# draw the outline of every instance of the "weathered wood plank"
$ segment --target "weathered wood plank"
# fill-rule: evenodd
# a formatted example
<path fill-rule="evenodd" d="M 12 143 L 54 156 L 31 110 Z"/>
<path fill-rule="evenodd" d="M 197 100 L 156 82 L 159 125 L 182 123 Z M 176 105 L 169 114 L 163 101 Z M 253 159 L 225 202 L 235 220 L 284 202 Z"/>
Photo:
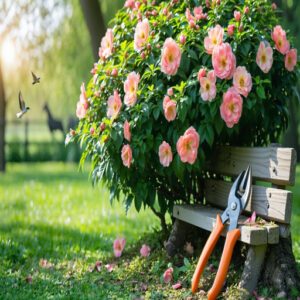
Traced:
<path fill-rule="evenodd" d="M 214 159 L 207 166 L 207 170 L 226 175 L 238 175 L 242 170 L 246 169 L 250 162 L 252 169 L 253 177 L 257 179 L 270 182 L 281 185 L 294 185 L 295 181 L 296 155 L 295 149 L 291 148 L 269 147 L 253 147 L 249 148 L 245 147 L 236 147 L 224 146 L 217 149 L 214 154 Z"/>
<path fill-rule="evenodd" d="M 275 224 L 269 224 L 265 225 L 266 230 L 267 228 L 268 234 L 268 244 L 278 244 L 279 242 L 279 226 Z"/>
<path fill-rule="evenodd" d="M 194 225 L 209 231 L 213 231 L 212 230 L 216 221 L 216 215 L 222 213 L 222 211 L 216 208 L 198 205 L 175 205 L 173 211 L 173 216 L 178 219 Z M 241 236 L 240 240 L 245 243 L 253 245 L 260 245 L 268 243 L 268 232 L 267 228 L 260 226 L 249 226 L 242 223 L 247 219 L 245 216 L 240 216 L 240 220 L 239 227 L 241 231 Z M 227 230 L 227 224 L 224 229 L 223 235 L 225 235 Z"/>
<path fill-rule="evenodd" d="M 265 219 L 278 221 L 284 223 L 289 224 L 291 220 L 292 198 L 292 192 L 285 190 L 278 189 L 269 187 L 257 186 L 253 185 L 252 197 L 244 210 L 248 212 L 256 211 L 257 214 Z M 227 206 L 227 202 L 229 193 L 232 183 L 218 180 L 209 179 L 205 181 L 205 185 L 204 192 L 206 201 L 211 204 L 223 208 Z"/>

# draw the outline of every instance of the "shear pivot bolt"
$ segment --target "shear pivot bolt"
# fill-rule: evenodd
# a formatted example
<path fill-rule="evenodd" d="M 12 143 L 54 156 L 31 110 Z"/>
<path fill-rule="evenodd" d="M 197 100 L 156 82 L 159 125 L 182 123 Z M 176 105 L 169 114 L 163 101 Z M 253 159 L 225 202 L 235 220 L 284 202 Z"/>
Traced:
<path fill-rule="evenodd" d="M 231 209 L 234 210 L 238 207 L 237 206 L 236 202 L 233 202 L 231 205 Z"/>

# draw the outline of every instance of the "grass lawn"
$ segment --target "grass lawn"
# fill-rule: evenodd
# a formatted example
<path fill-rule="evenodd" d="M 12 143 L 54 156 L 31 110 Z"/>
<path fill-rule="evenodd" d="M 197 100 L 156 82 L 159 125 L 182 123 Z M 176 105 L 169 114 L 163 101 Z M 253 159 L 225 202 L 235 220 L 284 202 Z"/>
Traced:
<path fill-rule="evenodd" d="M 175 267 L 183 257 L 171 261 L 166 258 L 162 245 L 164 238 L 156 231 L 159 227 L 158 219 L 152 215 L 150 211 L 143 211 L 138 215 L 132 207 L 126 216 L 122 203 L 115 203 L 111 208 L 107 191 L 100 187 L 92 188 L 87 172 L 79 173 L 75 164 L 47 163 L 45 164 L 9 164 L 7 174 L 0 176 L 0 299 L 139 299 L 143 296 L 147 299 L 185 299 L 190 296 L 189 284 L 194 267 L 197 258 L 186 260 L 183 268 Z M 300 231 L 295 229 L 300 227 L 300 167 L 297 173 L 297 184 L 294 189 L 293 226 L 294 249 L 298 262 L 300 258 Z M 183 289 L 175 290 L 169 285 L 162 283 L 161 276 L 171 262 L 174 267 L 174 278 L 182 281 Z M 121 259 L 114 258 L 112 248 L 113 240 L 119 236 L 125 236 L 127 243 Z M 149 244 L 152 250 L 149 258 L 142 258 L 138 252 L 143 243 Z M 114 264 L 114 269 L 111 273 L 106 269 L 105 264 Z M 101 261 L 103 266 L 93 271 L 96 261 Z"/>

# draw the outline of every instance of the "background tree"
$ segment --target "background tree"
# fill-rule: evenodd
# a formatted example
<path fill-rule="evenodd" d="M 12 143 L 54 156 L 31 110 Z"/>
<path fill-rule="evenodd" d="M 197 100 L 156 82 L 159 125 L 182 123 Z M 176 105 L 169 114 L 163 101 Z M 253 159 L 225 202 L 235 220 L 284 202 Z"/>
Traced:
<path fill-rule="evenodd" d="M 100 37 L 104 36 L 106 28 L 104 21 L 102 12 L 101 7 L 98 1 L 96 0 L 88 1 L 84 0 L 80 0 L 80 2 L 84 17 L 90 34 L 93 52 L 94 58 L 96 61 L 98 56 L 99 41 Z"/>

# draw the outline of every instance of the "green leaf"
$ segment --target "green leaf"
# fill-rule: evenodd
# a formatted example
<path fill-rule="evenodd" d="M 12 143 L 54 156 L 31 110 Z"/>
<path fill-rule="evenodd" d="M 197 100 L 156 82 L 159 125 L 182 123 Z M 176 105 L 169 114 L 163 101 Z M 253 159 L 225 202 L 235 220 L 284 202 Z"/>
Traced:
<path fill-rule="evenodd" d="M 157 120 L 159 116 L 160 112 L 160 107 L 157 106 L 153 111 L 153 115 L 155 120 Z"/>
<path fill-rule="evenodd" d="M 137 196 L 136 195 L 134 199 L 135 207 L 138 213 L 140 210 L 142 205 L 142 201 L 141 197 Z"/>
<path fill-rule="evenodd" d="M 181 161 L 179 155 L 176 155 L 174 161 L 173 165 L 172 163 L 174 169 L 175 175 L 182 181 L 184 173 L 184 165 Z"/>
<path fill-rule="evenodd" d="M 206 140 L 209 145 L 212 146 L 214 139 L 214 131 L 212 126 L 211 125 L 207 125 L 206 130 Z"/>
<path fill-rule="evenodd" d="M 265 91 L 263 86 L 259 85 L 256 89 L 256 92 L 259 97 L 260 98 L 262 99 L 266 99 Z"/>
<path fill-rule="evenodd" d="M 148 195 L 148 200 L 147 202 L 150 207 L 153 207 L 155 203 L 156 193 L 155 189 L 151 186 L 149 186 Z"/>

